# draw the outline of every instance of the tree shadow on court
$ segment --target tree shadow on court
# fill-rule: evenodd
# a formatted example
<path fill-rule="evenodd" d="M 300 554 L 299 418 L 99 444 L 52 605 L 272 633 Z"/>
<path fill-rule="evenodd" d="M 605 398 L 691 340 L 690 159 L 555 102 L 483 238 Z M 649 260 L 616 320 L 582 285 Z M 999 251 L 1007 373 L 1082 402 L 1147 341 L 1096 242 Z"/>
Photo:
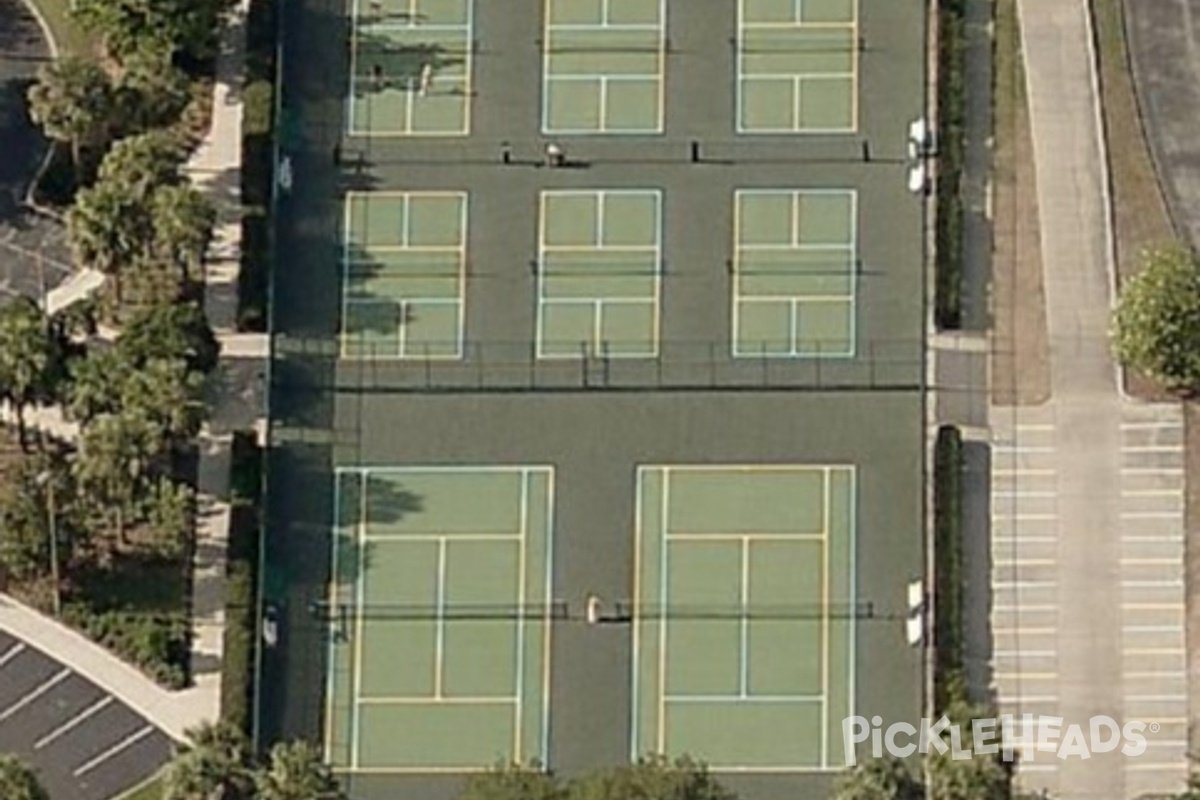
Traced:
<path fill-rule="evenodd" d="M 369 475 L 362 481 L 360 473 L 352 472 L 340 475 L 337 492 L 337 519 L 333 530 L 336 538 L 332 577 L 340 587 L 356 587 L 364 572 L 374 565 L 375 543 L 370 540 L 372 526 L 383 526 L 396 524 L 412 514 L 422 513 L 425 506 L 422 496 L 406 489 L 396 482 Z"/>
<path fill-rule="evenodd" d="M 448 68 L 463 65 L 466 57 L 448 50 L 444 45 L 433 43 L 400 44 L 385 36 L 360 30 L 357 41 L 355 95 L 359 97 L 388 90 L 419 91 L 423 71 L 428 67 L 435 74 Z M 462 89 L 453 89 L 449 92 L 460 92 Z"/>
<path fill-rule="evenodd" d="M 349 347 L 369 351 L 373 342 L 385 337 L 399 337 L 402 328 L 417 321 L 419 316 L 411 306 L 405 307 L 395 295 L 383 294 L 373 291 L 356 290 L 343 306 L 346 310 L 346 317 L 343 321 L 343 330 Z M 343 265 L 344 270 L 352 268 L 357 281 L 368 283 L 386 272 L 388 266 L 373 255 L 370 250 L 357 243 L 346 248 Z M 349 292 L 348 280 L 342 290 Z"/>

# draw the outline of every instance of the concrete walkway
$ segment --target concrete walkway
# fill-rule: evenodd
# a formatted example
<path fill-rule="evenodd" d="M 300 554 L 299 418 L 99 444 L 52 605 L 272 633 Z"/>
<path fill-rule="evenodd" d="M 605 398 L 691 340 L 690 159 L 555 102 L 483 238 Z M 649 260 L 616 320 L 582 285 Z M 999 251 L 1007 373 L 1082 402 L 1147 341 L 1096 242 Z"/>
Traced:
<path fill-rule="evenodd" d="M 1186 715 L 1186 698 L 1176 685 L 1182 660 L 1182 615 L 1175 612 L 1147 626 L 1137 616 L 1143 608 L 1182 608 L 1182 583 L 1170 569 L 1182 567 L 1182 554 L 1150 557 L 1128 550 L 1145 529 L 1142 513 L 1169 524 L 1179 505 L 1147 507 L 1149 499 L 1177 496 L 1179 472 L 1156 466 L 1140 466 L 1130 452 L 1154 452 L 1160 444 L 1134 445 L 1130 432 L 1178 423 L 1176 406 L 1138 406 L 1124 399 L 1108 340 L 1114 266 L 1104 145 L 1099 117 L 1088 0 L 1019 0 L 1036 164 L 1052 378 L 1052 400 L 1037 408 L 993 409 L 992 512 L 992 678 L 999 705 L 1006 712 L 1056 715 L 1086 730 L 1095 716 L 1158 725 L 1146 733 L 1151 749 L 1140 759 L 1113 753 L 1063 760 L 1039 753 L 1017 773 L 1023 789 L 1050 791 L 1056 798 L 1110 800 L 1181 789 L 1187 768 L 1178 727 L 1165 727 Z"/>

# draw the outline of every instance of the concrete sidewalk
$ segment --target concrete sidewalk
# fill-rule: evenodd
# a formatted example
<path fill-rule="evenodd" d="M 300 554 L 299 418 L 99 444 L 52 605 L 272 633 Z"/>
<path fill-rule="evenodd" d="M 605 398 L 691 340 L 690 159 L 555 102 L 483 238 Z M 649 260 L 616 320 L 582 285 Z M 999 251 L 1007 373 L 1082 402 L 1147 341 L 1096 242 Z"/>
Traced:
<path fill-rule="evenodd" d="M 1002 713 L 1046 713 L 1087 729 L 1091 717 L 1159 724 L 1187 716 L 1186 699 L 1177 692 L 1175 659 L 1183 637 L 1181 614 L 1142 625 L 1141 610 L 1182 604 L 1182 588 L 1170 571 L 1182 567 L 1181 554 L 1172 549 L 1148 559 L 1140 545 L 1173 545 L 1164 532 L 1146 537 L 1147 519 L 1169 523 L 1179 507 L 1156 504 L 1176 492 L 1174 468 L 1147 461 L 1146 456 L 1171 449 L 1164 432 L 1140 440 L 1133 432 L 1170 431 L 1178 424 L 1179 407 L 1138 405 L 1123 398 L 1117 367 L 1110 355 L 1109 324 L 1115 279 L 1107 169 L 1088 0 L 1019 0 L 1036 169 L 1048 324 L 1052 395 L 1050 401 L 1039 407 L 993 409 L 992 527 L 992 673 L 994 690 Z M 1027 752 L 1034 762 L 1018 768 L 1018 783 L 1026 790 L 1048 789 L 1056 798 L 1109 800 L 1182 790 L 1188 764 L 1177 735 L 1163 728 L 1146 734 L 1152 751 L 1143 758 L 1124 757 L 1119 752 L 1065 760 Z"/>

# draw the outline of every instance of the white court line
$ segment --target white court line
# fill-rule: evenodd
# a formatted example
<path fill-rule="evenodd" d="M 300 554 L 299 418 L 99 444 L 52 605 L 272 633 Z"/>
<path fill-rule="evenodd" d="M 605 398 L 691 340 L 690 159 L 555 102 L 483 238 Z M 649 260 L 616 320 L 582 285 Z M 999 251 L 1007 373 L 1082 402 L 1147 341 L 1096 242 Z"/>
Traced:
<path fill-rule="evenodd" d="M 0 714 L 0 722 L 6 720 L 47 692 L 72 674 L 70 668 L 63 668 L 62 670 L 38 686 Z"/>
<path fill-rule="evenodd" d="M 14 658 L 26 649 L 26 644 L 19 642 L 14 645 L 2 655 L 0 655 L 0 667 L 3 667 L 6 663 Z"/>
<path fill-rule="evenodd" d="M 1177 535 L 1158 535 L 1136 536 L 1125 536 L 1121 537 L 1121 542 L 1132 543 L 1183 543 L 1183 538 L 1182 534 Z"/>
<path fill-rule="evenodd" d="M 1168 580 L 1124 580 L 1120 582 L 1121 586 L 1127 588 L 1167 588 L 1182 587 L 1185 582 L 1181 579 L 1170 579 Z"/>
<path fill-rule="evenodd" d="M 1183 633 L 1183 629 L 1181 625 L 1132 625 L 1122 626 L 1122 631 L 1126 633 Z"/>
<path fill-rule="evenodd" d="M 1184 655 L 1187 651 L 1183 648 L 1139 648 L 1126 648 L 1121 652 L 1126 656 L 1155 655 Z"/>
<path fill-rule="evenodd" d="M 1138 762 L 1131 761 L 1123 766 L 1130 771 L 1138 771 L 1142 772 L 1157 771 L 1162 771 L 1179 772 L 1181 776 L 1185 774 L 1187 766 L 1184 761 L 1164 763 Z"/>
<path fill-rule="evenodd" d="M 1182 488 L 1174 489 L 1151 489 L 1139 490 L 1121 489 L 1121 497 L 1178 497 L 1182 495 Z"/>
<path fill-rule="evenodd" d="M 1124 677 L 1128 678 L 1143 679 L 1165 679 L 1182 680 L 1187 678 L 1187 672 L 1180 670 L 1174 670 L 1172 671 L 1132 671 L 1124 673 Z"/>
<path fill-rule="evenodd" d="M 1120 471 L 1122 475 L 1137 476 L 1180 476 L 1184 474 L 1184 469 L 1180 467 L 1123 467 Z"/>
<path fill-rule="evenodd" d="M 1182 428 L 1182 422 L 1177 420 L 1154 420 L 1156 421 L 1138 422 L 1125 422 L 1119 424 L 1120 430 L 1134 430 L 1172 428 Z"/>
<path fill-rule="evenodd" d="M 1147 453 L 1170 452 L 1182 452 L 1182 444 L 1174 444 L 1172 445 L 1125 445 L 1120 448 L 1121 452 L 1126 453 Z"/>
<path fill-rule="evenodd" d="M 1181 702 L 1188 699 L 1187 694 L 1147 694 L 1143 695 L 1133 694 L 1125 694 L 1124 698 L 1126 702 Z"/>
<path fill-rule="evenodd" d="M 105 761 L 149 735 L 154 731 L 154 727 L 149 724 L 93 758 L 74 770 L 72 775 L 79 777 L 95 768 Z"/>
<path fill-rule="evenodd" d="M 1126 519 L 1176 519 L 1180 517 L 1182 513 L 1182 509 L 1173 511 L 1124 511 L 1120 512 L 1120 517 Z"/>
<path fill-rule="evenodd" d="M 1052 424 L 1040 423 L 1019 423 L 1015 425 L 1015 430 L 1020 431 L 1038 432 L 1039 431 L 1054 431 L 1056 426 Z"/>
<path fill-rule="evenodd" d="M 1136 610 L 1140 611 L 1155 610 L 1166 610 L 1175 611 L 1181 613 L 1185 610 L 1185 605 L 1182 602 L 1178 603 L 1122 603 L 1121 608 L 1125 610 Z"/>
<path fill-rule="evenodd" d="M 1152 565 L 1171 565 L 1183 567 L 1181 559 L 1175 558 L 1120 558 L 1118 562 L 1122 565 L 1141 565 L 1145 566 Z"/>
<path fill-rule="evenodd" d="M 68 732 L 110 704 L 115 700 L 111 694 L 94 703 L 42 737 L 34 743 L 34 750 L 40 749 Z"/>

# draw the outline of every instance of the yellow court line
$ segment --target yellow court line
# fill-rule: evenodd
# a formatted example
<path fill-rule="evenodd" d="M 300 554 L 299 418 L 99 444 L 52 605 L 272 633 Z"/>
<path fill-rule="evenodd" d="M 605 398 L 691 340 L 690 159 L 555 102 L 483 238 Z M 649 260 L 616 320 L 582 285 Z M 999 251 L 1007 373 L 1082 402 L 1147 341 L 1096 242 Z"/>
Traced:
<path fill-rule="evenodd" d="M 519 698 L 511 697 L 493 697 L 445 696 L 441 697 L 425 696 L 369 696 L 360 698 L 357 702 L 361 705 L 412 705 L 419 706 L 442 705 L 477 705 L 481 706 L 502 705 L 507 705 L 519 702 Z"/>
<path fill-rule="evenodd" d="M 822 622 L 822 696 L 821 765 L 828 768 L 829 734 L 829 717 L 830 673 L 829 669 L 830 653 L 830 555 L 829 532 L 832 484 L 830 468 L 826 468 L 824 472 L 823 499 L 823 526 L 824 538 L 822 542 L 822 599 L 824 612 Z"/>
<path fill-rule="evenodd" d="M 523 613 L 518 615 L 517 623 L 516 684 L 516 699 L 514 711 L 514 737 L 512 757 L 514 763 L 524 763 L 522 741 L 523 733 L 525 646 L 525 621 Z M 528 469 L 521 471 L 519 511 L 519 524 L 522 534 L 518 546 L 518 589 L 517 594 L 519 607 L 523 607 L 526 602 L 527 536 L 529 511 L 528 506 L 530 486 Z"/>
<path fill-rule="evenodd" d="M 631 727 L 634 734 L 631 738 L 631 756 L 635 758 L 641 754 L 640 738 L 644 735 L 640 718 L 642 711 L 641 692 L 645 690 L 641 685 L 641 637 L 642 619 L 638 616 L 634 617 L 631 635 L 631 659 L 632 667 L 631 684 L 632 690 Z M 642 601 L 642 549 L 644 545 L 642 524 L 643 506 L 643 495 L 645 483 L 645 468 L 639 464 L 635 473 L 635 510 L 632 597 L 635 604 L 640 605 Z"/>
<path fill-rule="evenodd" d="M 666 538 L 669 528 L 669 496 L 671 468 L 663 466 L 661 470 L 660 493 L 660 529 L 658 545 L 660 549 L 659 568 L 660 569 L 658 595 L 660 605 L 665 606 L 666 600 L 668 548 Z M 668 618 L 664 614 L 659 621 L 658 683 L 657 753 L 665 753 L 666 723 L 666 657 Z"/>
<path fill-rule="evenodd" d="M 366 564 L 364 543 L 367 531 L 367 518 L 369 482 L 369 470 L 362 469 L 360 481 L 360 517 L 355 545 L 358 551 L 358 568 L 356 592 L 357 606 L 355 620 L 354 651 L 354 667 L 352 719 L 351 756 L 351 766 L 358 767 L 360 759 L 360 720 L 358 699 L 362 696 L 363 643 L 365 624 L 365 616 L 363 612 L 365 604 Z"/>
<path fill-rule="evenodd" d="M 545 587 L 544 596 L 546 611 L 543 621 L 542 686 L 542 707 L 540 733 L 540 746 L 542 761 L 546 759 L 548 751 L 551 660 L 551 639 L 553 623 L 550 607 L 553 591 L 553 552 L 554 536 L 555 472 L 554 467 L 539 468 L 546 476 L 547 486 L 546 511 L 541 534 L 543 544 L 544 574 Z"/>

